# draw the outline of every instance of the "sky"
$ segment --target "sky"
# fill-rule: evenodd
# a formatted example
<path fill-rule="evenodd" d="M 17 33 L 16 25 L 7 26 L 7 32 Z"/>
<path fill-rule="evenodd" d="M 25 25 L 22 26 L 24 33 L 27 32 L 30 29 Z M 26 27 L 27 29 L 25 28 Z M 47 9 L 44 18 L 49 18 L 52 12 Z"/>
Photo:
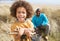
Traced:
<path fill-rule="evenodd" d="M 34 4 L 41 4 L 52 5 L 60 5 L 60 0 L 25 0 L 27 1 Z M 13 1 L 10 0 L 0 0 L 0 3 L 5 3 L 3 2 L 9 3 Z"/>
<path fill-rule="evenodd" d="M 48 4 L 53 5 L 60 5 L 60 0 L 25 0 L 31 3 L 40 4 L 45 4 L 50 5 Z"/>

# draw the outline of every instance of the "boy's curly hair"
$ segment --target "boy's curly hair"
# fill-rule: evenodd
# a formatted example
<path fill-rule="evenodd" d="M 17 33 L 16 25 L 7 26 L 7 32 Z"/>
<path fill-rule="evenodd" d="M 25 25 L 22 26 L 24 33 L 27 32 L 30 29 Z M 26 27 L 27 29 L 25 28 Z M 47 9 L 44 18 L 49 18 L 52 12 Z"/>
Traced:
<path fill-rule="evenodd" d="M 32 7 L 28 2 L 24 1 L 18 1 L 16 2 L 11 6 L 10 11 L 12 16 L 16 18 L 16 11 L 18 7 L 24 7 L 26 9 L 27 13 L 27 18 L 33 17 L 32 16 L 34 12 Z"/>

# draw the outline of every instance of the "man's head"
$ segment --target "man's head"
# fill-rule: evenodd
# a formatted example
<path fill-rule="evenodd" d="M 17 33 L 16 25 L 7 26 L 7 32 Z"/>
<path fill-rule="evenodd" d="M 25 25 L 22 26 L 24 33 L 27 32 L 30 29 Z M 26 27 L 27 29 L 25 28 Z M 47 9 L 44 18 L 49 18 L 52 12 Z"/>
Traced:
<path fill-rule="evenodd" d="M 36 15 L 39 16 L 40 15 L 40 11 L 39 7 L 36 11 Z"/>

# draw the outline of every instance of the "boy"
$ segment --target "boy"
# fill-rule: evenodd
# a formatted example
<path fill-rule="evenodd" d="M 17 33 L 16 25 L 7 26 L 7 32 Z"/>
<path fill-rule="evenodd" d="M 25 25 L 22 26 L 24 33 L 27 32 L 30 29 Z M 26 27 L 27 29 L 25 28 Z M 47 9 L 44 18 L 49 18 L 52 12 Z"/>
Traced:
<path fill-rule="evenodd" d="M 28 2 L 24 1 L 18 1 L 16 2 L 12 5 L 10 9 L 11 13 L 11 15 L 17 19 L 17 21 L 13 23 L 11 27 L 11 31 L 14 32 L 16 29 L 17 31 L 15 32 L 18 32 L 18 34 L 14 34 L 13 36 L 14 36 L 15 41 L 20 41 L 21 36 L 25 34 L 28 38 L 31 37 L 31 33 L 33 33 L 34 29 L 33 30 L 34 26 L 33 23 L 27 18 L 31 18 L 33 14 L 33 10 L 31 6 Z"/>

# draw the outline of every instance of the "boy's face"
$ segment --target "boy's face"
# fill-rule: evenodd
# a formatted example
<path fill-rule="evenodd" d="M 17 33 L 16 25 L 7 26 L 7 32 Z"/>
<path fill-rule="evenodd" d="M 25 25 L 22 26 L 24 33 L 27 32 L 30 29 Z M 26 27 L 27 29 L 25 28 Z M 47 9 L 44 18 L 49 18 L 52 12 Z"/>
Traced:
<path fill-rule="evenodd" d="M 19 22 L 21 22 L 25 21 L 27 14 L 26 9 L 23 7 L 18 7 L 16 11 L 16 16 Z"/>

